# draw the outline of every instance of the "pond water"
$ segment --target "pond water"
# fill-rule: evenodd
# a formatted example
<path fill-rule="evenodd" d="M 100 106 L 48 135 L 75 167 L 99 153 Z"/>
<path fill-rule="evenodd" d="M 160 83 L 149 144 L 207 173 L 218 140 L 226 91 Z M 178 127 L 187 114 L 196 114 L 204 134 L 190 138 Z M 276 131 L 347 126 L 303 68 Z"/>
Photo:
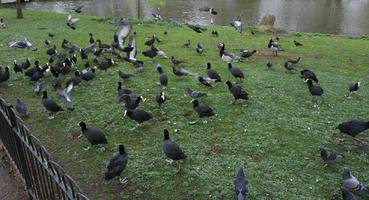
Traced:
<path fill-rule="evenodd" d="M 79 6 L 83 6 L 82 10 L 82 14 L 104 16 L 120 16 L 128 18 L 135 18 L 152 19 L 152 13 L 157 12 L 157 7 L 160 7 L 159 13 L 166 20 L 171 20 L 208 25 L 210 24 L 210 13 L 198 11 L 200 7 L 207 6 L 214 7 L 219 14 L 213 17 L 215 25 L 226 25 L 241 13 L 242 15 L 242 22 L 246 25 L 258 25 L 265 14 L 272 14 L 276 16 L 275 26 L 281 28 L 292 31 L 305 32 L 314 32 L 356 36 L 363 35 L 369 35 L 369 0 L 68 0 L 58 0 L 46 1 L 33 0 L 33 2 L 24 4 L 24 9 L 48 11 L 63 13 L 75 13 L 72 9 Z"/>

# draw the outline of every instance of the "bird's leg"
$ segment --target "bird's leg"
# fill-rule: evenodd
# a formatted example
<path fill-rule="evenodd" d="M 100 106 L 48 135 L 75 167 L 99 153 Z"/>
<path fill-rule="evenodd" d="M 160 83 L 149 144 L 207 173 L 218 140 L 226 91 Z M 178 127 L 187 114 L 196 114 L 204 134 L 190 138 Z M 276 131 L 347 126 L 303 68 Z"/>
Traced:
<path fill-rule="evenodd" d="M 134 127 L 129 130 L 132 131 L 136 129 L 141 125 L 139 123 Z"/>
<path fill-rule="evenodd" d="M 173 162 L 173 160 L 167 159 L 165 159 L 165 162 L 169 164 L 172 164 Z"/>
<path fill-rule="evenodd" d="M 329 165 L 326 163 L 321 167 L 324 169 Z"/>

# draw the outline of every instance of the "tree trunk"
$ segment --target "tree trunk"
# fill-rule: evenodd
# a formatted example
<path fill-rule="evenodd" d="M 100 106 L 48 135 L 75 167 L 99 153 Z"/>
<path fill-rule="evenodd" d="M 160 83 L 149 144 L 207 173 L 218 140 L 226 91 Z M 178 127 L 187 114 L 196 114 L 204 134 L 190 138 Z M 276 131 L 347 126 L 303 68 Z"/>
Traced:
<path fill-rule="evenodd" d="M 21 0 L 16 0 L 17 8 L 17 18 L 19 19 L 23 18 L 22 9 L 21 4 Z"/>

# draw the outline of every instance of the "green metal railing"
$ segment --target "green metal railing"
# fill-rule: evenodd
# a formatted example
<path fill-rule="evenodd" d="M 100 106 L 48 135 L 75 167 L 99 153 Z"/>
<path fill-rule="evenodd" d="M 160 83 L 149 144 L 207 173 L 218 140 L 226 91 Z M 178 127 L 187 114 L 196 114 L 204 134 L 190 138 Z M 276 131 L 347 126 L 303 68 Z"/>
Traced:
<path fill-rule="evenodd" d="M 82 193 L 80 188 L 72 178 L 65 171 L 60 165 L 56 163 L 43 145 L 29 130 L 24 124 L 22 120 L 16 115 L 13 107 L 5 102 L 4 99 L 0 98 L 0 139 L 17 167 L 26 185 L 28 193 L 32 198 L 46 200 L 60 199 L 81 200 L 88 200 L 88 198 Z"/>

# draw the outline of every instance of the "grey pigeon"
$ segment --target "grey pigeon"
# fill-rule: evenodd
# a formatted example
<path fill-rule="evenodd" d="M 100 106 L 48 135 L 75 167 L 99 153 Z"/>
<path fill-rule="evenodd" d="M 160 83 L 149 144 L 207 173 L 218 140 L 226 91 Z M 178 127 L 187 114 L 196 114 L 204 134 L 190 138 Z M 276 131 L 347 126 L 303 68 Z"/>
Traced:
<path fill-rule="evenodd" d="M 345 200 L 360 200 L 357 196 L 347 190 L 347 189 L 343 187 L 339 188 L 341 189 L 342 195 L 342 199 Z"/>
<path fill-rule="evenodd" d="M 197 98 L 203 97 L 207 97 L 207 94 L 205 93 L 201 93 L 196 91 L 192 91 L 190 88 L 186 88 L 187 91 L 189 95 L 190 96 L 196 99 Z"/>
<path fill-rule="evenodd" d="M 328 165 L 330 163 L 337 159 L 343 159 L 344 157 L 343 155 L 339 154 L 336 152 L 332 152 L 328 151 L 322 147 L 319 147 L 320 155 L 325 163 L 323 166 L 323 168 L 326 168 Z"/>
<path fill-rule="evenodd" d="M 350 169 L 348 167 L 344 167 L 343 170 L 344 170 L 343 175 L 343 183 L 346 188 L 351 189 L 355 191 L 359 191 L 365 193 L 368 197 L 369 195 L 369 190 L 362 184 L 358 181 L 356 177 L 352 176 L 350 173 Z"/>
<path fill-rule="evenodd" d="M 24 118 L 28 118 L 28 111 L 26 105 L 22 102 L 21 101 L 18 97 L 17 100 L 17 104 L 15 108 L 16 108 L 17 112 L 19 112 Z"/>
<path fill-rule="evenodd" d="M 34 92 L 37 94 L 39 94 L 41 91 L 43 87 L 43 84 L 42 79 L 40 79 L 35 83 L 35 87 Z"/>
<path fill-rule="evenodd" d="M 238 175 L 234 180 L 234 189 L 237 200 L 246 200 L 248 192 L 248 181 L 244 174 L 243 168 L 242 164 L 239 168 Z"/>

